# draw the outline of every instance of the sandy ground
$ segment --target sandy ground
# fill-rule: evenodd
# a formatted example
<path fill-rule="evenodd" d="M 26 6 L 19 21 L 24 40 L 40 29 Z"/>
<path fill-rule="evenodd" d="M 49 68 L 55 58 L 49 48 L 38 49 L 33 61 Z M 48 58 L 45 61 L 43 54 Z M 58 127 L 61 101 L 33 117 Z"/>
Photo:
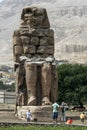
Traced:
<path fill-rule="evenodd" d="M 72 117 L 73 120 L 73 124 L 81 124 L 80 118 L 80 114 L 83 112 L 73 111 L 66 111 L 66 120 L 70 117 Z M 87 113 L 85 113 L 85 123 L 83 123 L 87 125 Z"/>
<path fill-rule="evenodd" d="M 12 123 L 10 122 L 15 123 L 16 122 L 20 123 L 27 122 L 22 120 L 21 120 L 16 117 L 15 118 L 15 114 L 14 111 L 4 111 L 6 110 L 2 111 L 2 109 L 1 111 L 2 107 L 0 107 L 0 122 L 8 122 Z M 65 116 L 66 114 L 66 120 L 70 117 L 72 117 L 73 121 L 73 124 L 81 124 L 80 117 L 79 117 L 82 112 L 74 111 L 66 111 Z M 85 125 L 87 125 L 87 113 L 84 115 L 86 116 L 85 121 Z M 61 114 L 59 113 L 58 123 L 62 123 L 60 120 L 60 118 Z M 51 121 L 50 123 L 52 123 Z M 5 109 L 5 106 L 4 107 Z M 66 123 L 66 122 L 65 121 L 65 123 Z"/>

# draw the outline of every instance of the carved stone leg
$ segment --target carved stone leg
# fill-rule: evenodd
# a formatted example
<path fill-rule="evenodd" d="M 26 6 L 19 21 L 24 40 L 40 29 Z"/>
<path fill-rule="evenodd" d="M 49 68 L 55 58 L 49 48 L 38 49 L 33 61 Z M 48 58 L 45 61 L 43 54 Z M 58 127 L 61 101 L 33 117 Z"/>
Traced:
<path fill-rule="evenodd" d="M 58 77 L 56 67 L 55 65 L 52 65 L 52 74 L 51 87 L 51 101 L 54 102 L 58 99 L 57 98 L 58 94 L 57 96 L 58 90 Z"/>
<path fill-rule="evenodd" d="M 24 65 L 22 63 L 20 65 L 17 65 L 17 68 L 16 68 L 16 95 L 17 95 L 17 100 L 18 100 L 18 98 L 20 98 L 20 97 L 18 97 L 19 94 L 20 94 L 20 92 L 24 93 Z M 24 105 L 24 100 L 19 100 L 19 101 L 16 101 L 20 103 L 17 103 L 17 105 L 20 105 L 20 104 L 22 105 L 23 104 Z M 21 91 L 19 92 L 19 91 Z M 24 95 L 24 94 L 23 95 Z M 23 97 L 24 98 L 24 97 Z"/>
<path fill-rule="evenodd" d="M 25 96 L 24 98 L 24 93 L 20 93 L 20 98 L 21 100 L 20 104 L 21 102 L 21 106 L 24 106 L 24 102 Z"/>
<path fill-rule="evenodd" d="M 51 103 L 49 97 L 50 97 L 51 83 L 51 64 L 49 63 L 44 63 L 42 67 L 42 105 L 50 105 Z"/>
<path fill-rule="evenodd" d="M 37 67 L 35 63 L 27 62 L 25 64 L 25 69 L 26 73 L 25 71 L 26 75 L 26 82 L 27 88 L 28 100 L 28 104 L 26 105 L 36 105 L 36 86 L 37 72 Z"/>

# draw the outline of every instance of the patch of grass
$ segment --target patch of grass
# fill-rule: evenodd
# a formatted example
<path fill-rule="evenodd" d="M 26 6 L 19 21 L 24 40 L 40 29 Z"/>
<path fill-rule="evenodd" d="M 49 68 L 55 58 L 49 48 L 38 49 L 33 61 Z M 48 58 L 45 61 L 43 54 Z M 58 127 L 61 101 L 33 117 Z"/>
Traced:
<path fill-rule="evenodd" d="M 35 126 L 29 125 L 27 126 L 14 126 L 4 127 L 0 127 L 0 130 L 87 130 L 87 127 L 75 126 Z"/>

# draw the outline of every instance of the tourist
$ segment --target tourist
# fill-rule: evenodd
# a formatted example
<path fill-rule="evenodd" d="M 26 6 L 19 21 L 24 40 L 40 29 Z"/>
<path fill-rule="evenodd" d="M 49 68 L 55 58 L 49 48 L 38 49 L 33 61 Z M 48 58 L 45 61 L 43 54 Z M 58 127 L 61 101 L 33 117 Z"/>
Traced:
<path fill-rule="evenodd" d="M 58 113 L 59 104 L 57 102 L 56 100 L 56 102 L 52 104 L 53 112 L 53 122 L 56 123 L 57 123 Z"/>
<path fill-rule="evenodd" d="M 26 114 L 27 121 L 28 123 L 31 119 L 32 114 L 31 113 L 29 109 Z"/>
<path fill-rule="evenodd" d="M 66 121 L 65 112 L 68 108 L 68 105 L 64 102 L 62 102 L 61 105 L 60 109 L 61 107 L 61 121 L 65 122 Z"/>
<path fill-rule="evenodd" d="M 69 118 L 66 123 L 67 124 L 71 125 L 73 122 L 72 118 Z"/>
<path fill-rule="evenodd" d="M 84 112 L 80 114 L 80 119 L 82 124 L 84 124 L 85 116 Z"/>
<path fill-rule="evenodd" d="M 64 123 L 66 121 L 65 112 L 66 109 L 64 105 L 62 106 L 61 107 L 61 119 Z"/>

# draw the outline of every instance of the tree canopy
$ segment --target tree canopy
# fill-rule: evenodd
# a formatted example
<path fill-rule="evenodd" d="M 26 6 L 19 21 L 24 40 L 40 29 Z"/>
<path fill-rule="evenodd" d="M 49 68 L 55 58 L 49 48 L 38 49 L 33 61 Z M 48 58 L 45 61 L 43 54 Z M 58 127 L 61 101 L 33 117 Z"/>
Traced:
<path fill-rule="evenodd" d="M 1 82 L 0 80 L 0 90 L 3 90 L 15 92 L 15 83 L 12 83 L 11 85 L 7 84 L 9 85 L 6 84 L 3 84 L 2 80 Z"/>
<path fill-rule="evenodd" d="M 61 64 L 63 65 L 58 65 L 57 69 L 58 75 L 58 101 L 60 102 L 64 101 L 68 103 L 68 104 L 79 105 L 81 106 L 82 104 L 87 102 L 87 66 L 85 65 L 73 64 L 75 65 L 71 64 Z"/>

